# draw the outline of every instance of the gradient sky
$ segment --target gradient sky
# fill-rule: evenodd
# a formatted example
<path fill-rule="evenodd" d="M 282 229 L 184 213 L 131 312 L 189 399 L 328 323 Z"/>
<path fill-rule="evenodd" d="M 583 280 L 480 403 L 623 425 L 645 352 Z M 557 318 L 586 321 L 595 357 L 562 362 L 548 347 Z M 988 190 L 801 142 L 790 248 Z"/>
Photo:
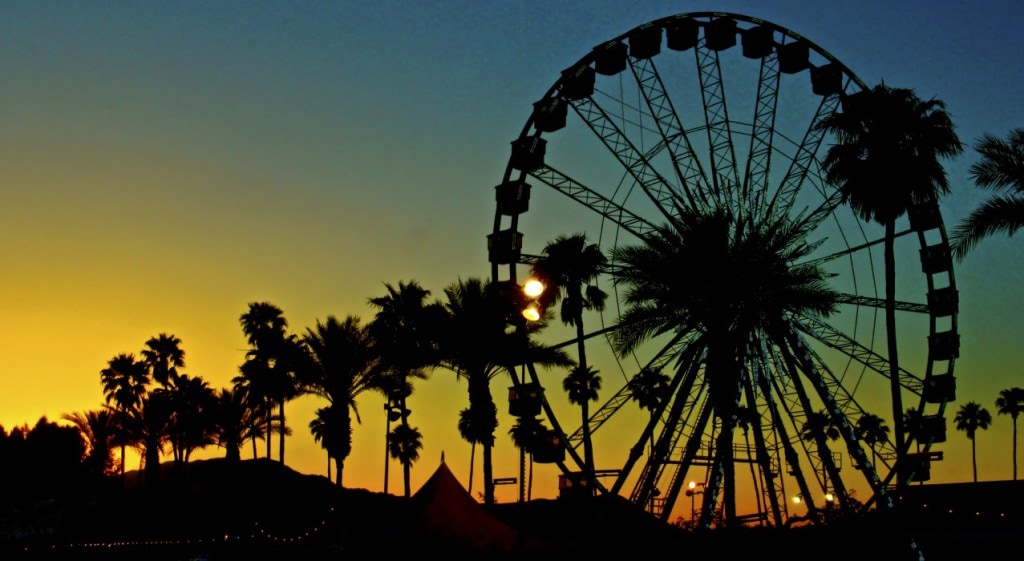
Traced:
<path fill-rule="evenodd" d="M 97 407 L 103 402 L 98 372 L 119 352 L 139 352 L 148 338 L 164 331 L 178 336 L 186 353 L 186 372 L 224 388 L 237 373 L 246 345 L 237 320 L 250 301 L 269 301 L 282 308 L 293 332 L 301 333 L 327 315 L 373 317 L 366 299 L 384 294 L 384 284 L 414 279 L 438 295 L 455 279 L 490 275 L 485 239 L 492 226 L 494 187 L 501 180 L 510 147 L 537 101 L 570 65 L 598 44 L 654 19 L 685 12 L 726 11 L 762 18 L 801 34 L 836 56 L 865 82 L 913 88 L 921 97 L 943 99 L 964 143 L 1024 125 L 1024 48 L 1019 35 L 1024 5 L 1015 1 L 717 1 L 403 2 L 388 0 L 329 2 L 84 2 L 0 0 L 0 423 L 6 428 Z M 955 270 L 961 301 L 957 404 L 976 400 L 992 412 L 995 424 L 977 437 L 980 480 L 1010 479 L 1011 421 L 994 411 L 998 390 L 1024 384 L 1021 361 L 1023 271 L 1019 240 L 1000 237 L 987 240 Z M 468 479 L 469 445 L 459 439 L 454 422 L 466 402 L 465 386 L 439 371 L 410 400 L 425 444 L 413 473 L 414 490 L 431 475 L 442 453 L 464 485 Z M 381 397 L 364 394 L 346 475 L 346 485 L 381 490 L 384 428 Z M 324 456 L 305 429 L 320 401 L 308 396 L 288 405 L 295 436 L 288 441 L 287 464 L 302 472 L 324 473 Z M 985 198 L 968 180 L 967 168 L 977 157 L 970 149 L 946 167 L 956 191 L 942 203 L 947 229 L 961 220 Z M 932 468 L 934 482 L 970 480 L 970 441 L 951 427 L 943 461 Z M 517 475 L 506 420 L 497 432 L 496 477 Z M 535 484 L 535 496 L 556 494 L 551 477 Z M 495 399 L 504 404 L 505 380 L 494 381 Z M 498 500 L 514 500 L 512 488 L 499 488 Z"/>

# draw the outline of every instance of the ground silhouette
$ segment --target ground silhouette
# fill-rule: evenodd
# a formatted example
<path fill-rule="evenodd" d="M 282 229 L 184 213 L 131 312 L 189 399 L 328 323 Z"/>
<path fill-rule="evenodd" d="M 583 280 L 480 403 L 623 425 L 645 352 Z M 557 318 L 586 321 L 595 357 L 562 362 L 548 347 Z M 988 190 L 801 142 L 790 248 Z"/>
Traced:
<path fill-rule="evenodd" d="M 785 529 L 745 528 L 694 533 L 659 520 L 619 496 L 553 499 L 492 505 L 462 504 L 468 496 L 457 482 L 446 491 L 448 504 L 437 506 L 437 489 L 409 499 L 360 489 L 341 489 L 322 476 L 303 475 L 272 460 L 215 460 L 193 461 L 183 473 L 165 464 L 159 484 L 134 485 L 134 473 L 125 487 L 117 479 L 105 489 L 57 501 L 42 501 L 0 513 L 0 559 L 45 553 L 48 558 L 83 559 L 278 559 L 365 558 L 431 554 L 486 553 L 488 559 L 521 558 L 527 553 L 531 559 L 563 558 L 567 555 L 609 558 L 613 555 L 655 555 L 676 550 L 690 557 L 761 555 L 827 551 L 830 560 L 871 558 L 897 561 L 917 559 L 919 551 L 927 561 L 993 554 L 1023 537 L 1019 527 L 987 532 L 906 526 L 893 516 L 867 517 L 828 528 L 810 527 Z M 514 529 L 518 539 L 481 545 L 480 533 L 502 526 Z M 473 532 L 473 518 L 489 520 Z"/>

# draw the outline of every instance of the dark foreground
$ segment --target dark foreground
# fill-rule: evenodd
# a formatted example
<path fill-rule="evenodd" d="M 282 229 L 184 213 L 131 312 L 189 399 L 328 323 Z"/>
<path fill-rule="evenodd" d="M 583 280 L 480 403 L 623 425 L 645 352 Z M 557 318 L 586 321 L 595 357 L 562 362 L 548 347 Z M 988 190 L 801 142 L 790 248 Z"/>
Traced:
<path fill-rule="evenodd" d="M 564 559 L 566 555 L 596 559 L 677 552 L 689 558 L 783 557 L 798 554 L 822 555 L 832 561 L 989 560 L 1018 549 L 1024 538 L 1024 527 L 1011 520 L 982 525 L 891 513 L 830 527 L 806 527 L 786 529 L 752 528 L 695 533 L 661 522 L 617 496 L 570 500 L 541 500 L 483 508 L 469 498 L 453 479 L 435 476 L 412 500 L 356 489 L 338 489 L 321 477 L 302 475 L 270 461 L 246 461 L 233 465 L 216 459 L 193 464 L 186 477 L 172 478 L 156 487 L 120 488 L 59 502 L 42 502 L 0 512 L 0 559 L 130 559 L 165 560 L 350 559 L 393 558 L 429 554 L 486 554 L 487 559 Z"/>

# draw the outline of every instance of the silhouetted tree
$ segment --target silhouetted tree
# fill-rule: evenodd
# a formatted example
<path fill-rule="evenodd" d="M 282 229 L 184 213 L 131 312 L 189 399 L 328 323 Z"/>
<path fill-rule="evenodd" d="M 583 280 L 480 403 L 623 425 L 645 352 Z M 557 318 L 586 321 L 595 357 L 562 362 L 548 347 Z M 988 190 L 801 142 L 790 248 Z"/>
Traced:
<path fill-rule="evenodd" d="M 406 469 L 404 473 L 404 482 L 405 494 L 407 498 L 411 495 L 409 475 L 411 466 L 419 459 L 419 451 L 422 447 L 422 435 L 418 429 L 406 424 L 400 424 L 393 429 L 388 442 L 390 455 L 401 463 Z"/>
<path fill-rule="evenodd" d="M 1012 237 L 1024 224 L 1024 128 L 1012 129 L 1005 140 L 990 134 L 984 135 L 975 146 L 982 158 L 971 166 L 969 174 L 977 187 L 990 190 L 993 195 L 969 215 L 953 232 L 952 243 L 954 256 L 962 260 L 981 240 L 1001 232 Z"/>
<path fill-rule="evenodd" d="M 666 334 L 693 336 L 693 342 L 706 357 L 705 378 L 714 415 L 720 428 L 716 437 L 710 477 L 703 495 L 700 526 L 710 528 L 721 491 L 726 525 L 735 524 L 735 489 L 732 445 L 743 381 L 743 362 L 749 355 L 748 342 L 770 339 L 778 346 L 788 346 L 785 335 L 793 331 L 792 318 L 804 316 L 828 316 L 836 306 L 836 293 L 827 287 L 825 273 L 819 266 L 805 259 L 812 246 L 806 242 L 810 226 L 803 222 L 791 222 L 787 217 L 739 217 L 727 209 L 682 209 L 674 220 L 653 230 L 641 244 L 617 247 L 612 254 L 615 285 L 622 286 L 625 308 L 612 339 L 613 349 L 621 356 L 627 356 L 648 340 Z M 700 274 L 679 275 L 680 266 L 699 268 Z"/>
<path fill-rule="evenodd" d="M 294 335 L 286 333 L 288 324 L 281 309 L 268 302 L 251 302 L 248 307 L 248 311 L 240 316 L 240 323 L 250 345 L 238 382 L 248 384 L 251 395 L 261 395 L 269 404 L 275 404 L 278 410 L 277 417 L 279 428 L 275 431 L 273 424 L 272 408 L 267 410 L 267 456 L 270 457 L 271 440 L 270 433 L 277 432 L 279 436 L 279 461 L 284 464 L 285 436 L 289 433 L 285 418 L 285 403 L 299 395 L 299 387 L 296 375 L 296 366 L 301 360 L 301 349 L 299 341 Z"/>
<path fill-rule="evenodd" d="M 262 438 L 263 433 L 260 427 L 260 412 L 247 404 L 246 395 L 244 389 L 223 388 L 217 393 L 213 413 L 214 419 L 213 428 L 216 444 L 225 449 L 225 459 L 232 461 L 237 461 L 241 459 L 241 447 L 246 440 L 253 440 L 255 457 L 255 439 Z"/>
<path fill-rule="evenodd" d="M 869 413 L 865 413 L 857 420 L 855 429 L 858 438 L 864 442 L 870 447 L 872 454 L 872 464 L 875 464 L 877 444 L 882 443 L 887 441 L 890 430 L 883 418 L 875 414 Z"/>
<path fill-rule="evenodd" d="M 120 474 L 123 480 L 125 468 L 125 448 L 134 444 L 131 420 L 141 407 L 146 393 L 146 387 L 149 382 L 149 374 L 145 364 L 136 360 L 132 353 L 121 353 L 109 360 L 107 367 L 100 371 L 106 403 L 112 405 L 115 410 L 116 441 L 120 448 Z"/>
<path fill-rule="evenodd" d="M 174 463 L 177 469 L 182 470 L 186 467 L 193 452 L 208 445 L 216 443 L 216 393 L 202 377 L 174 373 L 169 378 L 168 386 L 154 391 L 165 395 L 170 412 L 167 422 L 167 432 L 166 441 L 170 444 Z"/>
<path fill-rule="evenodd" d="M 145 343 L 145 347 L 141 352 L 142 360 L 147 367 L 151 378 L 163 387 L 168 387 L 178 375 L 178 369 L 185 367 L 185 354 L 181 347 L 181 340 L 176 336 L 166 333 L 162 333 L 149 339 Z"/>
<path fill-rule="evenodd" d="M 386 295 L 369 299 L 369 304 L 377 309 L 374 319 L 367 326 L 379 363 L 379 374 L 382 378 L 381 385 L 389 399 L 396 399 L 403 429 L 390 431 L 388 439 L 393 439 L 395 434 L 405 436 L 409 434 L 408 416 L 410 412 L 407 401 L 413 389 L 412 379 L 426 379 L 428 370 L 437 363 L 436 339 L 435 334 L 442 311 L 438 303 L 428 303 L 430 292 L 415 281 L 399 282 L 397 286 L 385 283 Z M 412 491 L 409 487 L 411 462 L 403 462 L 403 478 L 406 484 L 405 495 L 410 496 Z M 393 450 L 408 443 L 388 442 L 388 449 Z M 392 454 L 392 458 L 409 458 L 408 454 Z"/>
<path fill-rule="evenodd" d="M 98 478 L 108 475 L 114 468 L 113 450 L 116 440 L 115 411 L 108 406 L 99 409 L 63 414 L 62 419 L 69 422 L 78 429 L 86 444 L 86 455 L 82 463 L 87 472 Z"/>
<path fill-rule="evenodd" d="M 518 501 L 531 500 L 527 493 L 528 488 L 532 490 L 533 466 L 533 452 L 538 445 L 543 435 L 547 434 L 547 429 L 539 418 L 532 416 L 519 416 L 509 432 L 514 444 L 518 449 L 520 454 L 519 463 L 519 492 Z M 527 484 L 526 461 L 528 454 L 530 459 L 529 480 L 529 486 Z"/>
<path fill-rule="evenodd" d="M 356 399 L 362 392 L 378 387 L 377 378 L 380 373 L 376 368 L 377 362 L 369 333 L 356 316 L 348 316 L 342 321 L 331 315 L 323 322 L 318 321 L 315 328 L 308 329 L 302 340 L 309 352 L 309 361 L 305 377 L 306 391 L 325 399 L 331 404 L 315 419 L 319 423 L 333 423 L 333 426 L 320 426 L 321 443 L 337 463 L 337 484 L 341 486 L 345 460 L 351 452 L 351 437 L 353 430 L 350 413 L 355 414 L 356 422 L 361 424 Z"/>
<path fill-rule="evenodd" d="M 1016 387 L 1001 390 L 999 396 L 994 403 L 997 408 L 997 414 L 1003 414 L 1008 415 L 1012 418 L 1013 426 L 1013 444 L 1012 448 L 1013 470 L 1013 480 L 1017 481 L 1017 421 L 1018 417 L 1024 410 L 1024 388 Z"/>
<path fill-rule="evenodd" d="M 314 419 L 310 422 L 309 427 L 315 442 L 319 443 L 326 452 L 328 457 L 327 468 L 327 478 L 331 481 L 331 464 L 332 458 L 337 464 L 335 484 L 342 487 L 342 475 L 343 461 L 351 451 L 351 443 L 352 427 L 348 419 L 348 412 L 339 404 L 332 403 L 327 406 L 317 409 Z"/>
<path fill-rule="evenodd" d="M 564 324 L 576 327 L 577 361 L 581 373 L 593 372 L 587 361 L 583 320 L 583 310 L 603 311 L 607 294 L 596 285 L 596 281 L 607 265 L 607 259 L 598 245 L 587 242 L 585 234 L 578 233 L 571 235 L 558 237 L 544 247 L 541 258 L 533 265 L 531 273 L 546 286 L 538 300 L 545 306 L 561 301 L 560 317 Z M 596 483 L 594 476 L 594 458 L 589 419 L 584 417 L 582 427 L 585 469 L 589 488 L 593 489 Z M 587 409 L 585 400 L 581 407 Z"/>
<path fill-rule="evenodd" d="M 971 401 L 960 406 L 954 418 L 955 425 L 957 430 L 965 432 L 966 436 L 971 440 L 972 454 L 973 479 L 976 484 L 977 481 L 976 444 L 976 434 L 978 430 L 987 430 L 991 422 L 991 416 L 987 409 L 986 409 L 976 402 Z"/>
<path fill-rule="evenodd" d="M 950 190 L 946 174 L 939 160 L 961 154 L 962 146 L 943 102 L 938 100 L 923 101 L 910 89 L 890 87 L 883 84 L 844 97 L 841 110 L 820 121 L 820 128 L 835 135 L 837 141 L 827 152 L 822 162 L 827 181 L 839 188 L 843 200 L 860 219 L 874 221 L 885 227 L 884 259 L 887 343 L 898 466 L 903 463 L 905 429 L 902 425 L 902 406 L 896 324 L 896 270 L 895 255 L 896 221 L 914 205 L 935 202 Z"/>
<path fill-rule="evenodd" d="M 550 349 L 529 340 L 530 329 L 509 329 L 509 318 L 518 315 L 518 311 L 498 284 L 484 282 L 476 277 L 454 282 L 445 288 L 443 325 L 438 333 L 438 364 L 467 382 L 471 422 L 474 438 L 482 445 L 483 460 L 484 504 L 493 504 L 494 494 L 492 454 L 498 422 L 497 411 L 490 388 L 490 381 L 497 375 L 510 373 L 518 365 L 528 361 L 545 366 L 571 363 L 564 351 Z"/>

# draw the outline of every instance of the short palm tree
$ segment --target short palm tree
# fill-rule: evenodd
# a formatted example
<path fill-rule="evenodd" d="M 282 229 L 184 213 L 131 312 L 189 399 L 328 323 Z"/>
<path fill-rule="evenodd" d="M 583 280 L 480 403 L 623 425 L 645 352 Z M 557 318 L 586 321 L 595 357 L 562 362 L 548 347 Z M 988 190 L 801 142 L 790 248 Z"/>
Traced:
<path fill-rule="evenodd" d="M 904 453 L 905 430 L 902 424 L 902 404 L 896 331 L 896 298 L 895 257 L 896 221 L 916 204 L 935 202 L 950 190 L 948 180 L 940 160 L 961 154 L 962 146 L 943 102 L 938 100 L 922 100 L 911 89 L 890 87 L 883 84 L 853 94 L 843 99 L 843 109 L 820 121 L 820 128 L 835 135 L 837 142 L 829 148 L 822 162 L 827 181 L 839 189 L 843 200 L 860 219 L 876 222 L 884 227 L 884 263 L 887 343 L 898 465 Z"/>
<path fill-rule="evenodd" d="M 213 411 L 213 432 L 216 445 L 225 448 L 225 458 L 230 461 L 237 461 L 241 459 L 241 448 L 245 441 L 251 439 L 253 444 L 254 459 L 256 455 L 256 448 L 255 441 L 263 436 L 262 428 L 260 422 L 261 413 L 248 404 L 246 393 L 243 388 L 222 388 L 216 395 Z"/>
<path fill-rule="evenodd" d="M 315 442 L 320 444 L 327 453 L 327 479 L 331 481 L 332 477 L 331 461 L 335 461 L 337 466 L 335 483 L 338 487 L 342 487 L 342 471 L 343 461 L 351 451 L 351 443 L 352 429 L 351 424 L 347 422 L 348 412 L 339 405 L 333 403 L 316 410 L 314 419 L 308 424 Z"/>
<path fill-rule="evenodd" d="M 952 241 L 954 256 L 961 260 L 983 239 L 1000 232 L 1012 237 L 1024 224 L 1024 127 L 1011 130 L 1006 139 L 989 134 L 982 136 L 975 148 L 982 158 L 971 166 L 970 173 L 976 186 L 990 190 L 994 195 L 971 213 L 953 232 Z"/>
<path fill-rule="evenodd" d="M 71 423 L 79 430 L 86 444 L 86 456 L 82 462 L 88 473 L 93 476 L 100 477 L 107 475 L 111 470 L 114 464 L 112 454 L 116 440 L 115 411 L 108 406 L 103 408 L 65 414 L 61 418 Z"/>
<path fill-rule="evenodd" d="M 562 386 L 567 395 L 569 402 L 580 407 L 582 424 L 584 435 L 584 444 L 586 453 L 588 440 L 589 408 L 590 402 L 598 400 L 602 380 L 596 369 L 591 366 L 586 367 L 579 365 L 572 368 L 563 380 Z M 585 455 L 587 486 L 590 491 L 594 489 L 595 479 L 592 450 L 589 456 Z"/>
<path fill-rule="evenodd" d="M 422 434 L 418 429 L 407 424 L 399 424 L 392 431 L 388 442 L 390 456 L 399 461 L 404 467 L 409 468 L 419 459 L 419 452 L 422 447 Z M 406 469 L 404 473 L 405 481 L 405 494 L 406 498 L 411 497 L 409 476 L 410 470 Z"/>
<path fill-rule="evenodd" d="M 954 418 L 956 429 L 965 432 L 966 436 L 971 440 L 972 454 L 973 478 L 974 482 L 977 483 L 976 440 L 976 434 L 978 430 L 987 430 L 992 420 L 990 413 L 986 409 L 976 402 L 972 401 L 961 405 Z"/>
<path fill-rule="evenodd" d="M 1017 480 L 1017 421 L 1019 416 L 1024 410 L 1024 388 L 1016 387 L 1001 390 L 999 396 L 994 403 L 997 408 L 997 414 L 1003 414 L 1008 415 L 1012 418 L 1013 426 L 1013 444 L 1012 448 L 1013 468 L 1013 480 Z"/>
<path fill-rule="evenodd" d="M 532 477 L 533 465 L 532 454 L 542 435 L 546 433 L 546 428 L 539 418 L 532 416 L 520 416 L 509 430 L 509 434 L 520 455 L 519 478 L 519 503 L 529 499 L 527 492 L 528 487 L 532 487 Z M 530 456 L 530 485 L 528 486 L 526 480 L 526 464 L 527 456 Z"/>
<path fill-rule="evenodd" d="M 116 412 L 115 419 L 117 427 L 117 440 L 120 447 L 120 476 L 124 478 L 125 464 L 125 448 L 133 442 L 129 421 L 142 406 L 150 379 L 146 365 L 130 353 L 121 353 L 109 360 L 107 366 L 101 370 L 100 375 L 107 404 L 112 406 Z"/>
<path fill-rule="evenodd" d="M 875 414 L 869 413 L 864 413 L 857 421 L 855 428 L 858 438 L 864 442 L 870 447 L 872 454 L 872 464 L 875 464 L 876 454 L 876 445 L 887 441 L 890 430 L 883 418 Z"/>
<path fill-rule="evenodd" d="M 301 340 L 309 351 L 307 365 L 303 370 L 305 391 L 326 399 L 330 405 L 323 416 L 318 416 L 318 421 L 336 423 L 338 426 L 324 427 L 322 443 L 337 463 L 337 484 L 341 487 L 345 460 L 351 452 L 351 438 L 353 427 L 351 415 L 355 415 L 355 423 L 361 423 L 356 401 L 357 397 L 366 391 L 377 388 L 377 361 L 368 331 L 357 316 L 350 315 L 340 321 L 334 316 L 328 316 L 325 321 L 317 321 L 315 328 L 309 328 Z"/>

